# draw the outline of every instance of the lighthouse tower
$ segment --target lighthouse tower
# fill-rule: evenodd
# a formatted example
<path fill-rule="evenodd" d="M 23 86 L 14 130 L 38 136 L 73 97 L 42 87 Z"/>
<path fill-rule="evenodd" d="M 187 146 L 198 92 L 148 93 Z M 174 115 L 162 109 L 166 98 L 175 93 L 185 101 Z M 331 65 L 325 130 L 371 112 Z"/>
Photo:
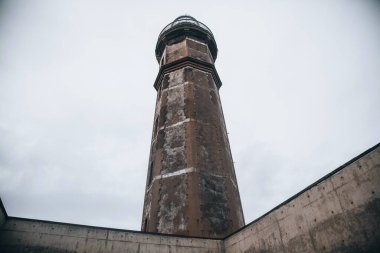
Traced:
<path fill-rule="evenodd" d="M 218 52 L 216 42 L 211 31 L 207 26 L 190 16 L 185 15 L 179 17 L 165 27 L 159 35 L 155 52 L 160 68 L 154 87 L 157 91 L 157 97 L 151 145 L 142 222 L 142 231 L 182 235 L 220 238 L 228 235 L 244 225 L 244 220 L 236 177 L 227 134 L 219 93 L 221 82 L 214 65 Z"/>

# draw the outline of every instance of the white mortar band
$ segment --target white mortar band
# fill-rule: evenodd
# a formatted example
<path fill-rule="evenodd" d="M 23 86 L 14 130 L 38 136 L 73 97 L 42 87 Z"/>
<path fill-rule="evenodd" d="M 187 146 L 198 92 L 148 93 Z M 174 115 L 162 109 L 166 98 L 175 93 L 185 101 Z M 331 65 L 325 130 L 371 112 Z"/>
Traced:
<path fill-rule="evenodd" d="M 167 178 L 177 176 L 181 176 L 179 175 L 190 173 L 199 171 L 199 170 L 193 167 L 189 167 L 189 168 L 182 169 L 174 172 L 163 174 L 156 176 L 153 178 L 150 185 L 146 191 L 147 192 L 149 192 L 150 191 L 152 186 L 153 186 L 154 181 Z M 223 175 L 209 174 L 212 176 L 216 177 L 227 178 L 227 177 Z M 229 178 L 233 186 L 237 189 L 237 186 L 234 181 L 230 176 Z"/>
<path fill-rule="evenodd" d="M 153 178 L 151 183 L 149 187 L 146 191 L 147 192 L 149 192 L 150 191 L 152 186 L 153 186 L 154 181 L 161 179 L 167 178 L 175 176 L 179 176 L 180 175 L 189 173 L 197 171 L 197 169 L 193 167 L 189 167 L 175 172 L 163 174 L 156 176 Z"/>
<path fill-rule="evenodd" d="M 190 118 L 186 118 L 185 120 L 172 124 L 172 125 L 160 127 L 160 130 L 162 130 L 166 128 L 169 128 L 178 126 L 183 124 L 187 122 L 194 121 L 194 120 Z"/>
<path fill-rule="evenodd" d="M 196 168 L 192 167 L 188 168 L 187 168 L 180 170 L 179 170 L 175 172 L 163 174 L 159 175 L 155 177 L 154 177 L 153 181 L 158 179 L 167 178 L 175 176 L 179 176 L 180 175 L 189 173 L 197 171 L 196 170 Z"/>
<path fill-rule="evenodd" d="M 174 86 L 173 86 L 163 89 L 162 90 L 162 91 L 166 91 L 178 88 L 183 86 L 189 83 L 190 82 L 187 81 L 183 82 L 180 84 L 178 84 Z"/>
<path fill-rule="evenodd" d="M 178 122 L 171 125 L 159 127 L 161 128 L 158 129 L 163 130 L 167 128 L 170 128 L 178 126 L 188 122 L 196 122 L 207 125 L 211 125 L 210 124 L 196 119 L 191 118 L 187 118 L 183 120 Z M 155 137 L 154 141 L 156 139 Z"/>

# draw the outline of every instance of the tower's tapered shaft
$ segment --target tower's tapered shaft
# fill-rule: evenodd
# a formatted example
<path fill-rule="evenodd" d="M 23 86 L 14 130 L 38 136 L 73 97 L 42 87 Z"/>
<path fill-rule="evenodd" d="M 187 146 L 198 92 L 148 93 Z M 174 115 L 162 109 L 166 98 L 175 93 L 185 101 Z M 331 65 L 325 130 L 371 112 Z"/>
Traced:
<path fill-rule="evenodd" d="M 244 225 L 244 220 L 235 173 L 221 105 L 218 91 L 221 86 L 221 82 L 215 69 L 214 64 L 217 54 L 217 46 L 212 33 L 206 26 L 189 16 L 181 16 L 164 28 L 159 37 L 156 49 L 156 55 L 160 65 L 160 70 L 154 86 L 158 92 L 156 106 L 143 214 L 142 231 L 195 236 L 220 237 L 228 235 Z"/>

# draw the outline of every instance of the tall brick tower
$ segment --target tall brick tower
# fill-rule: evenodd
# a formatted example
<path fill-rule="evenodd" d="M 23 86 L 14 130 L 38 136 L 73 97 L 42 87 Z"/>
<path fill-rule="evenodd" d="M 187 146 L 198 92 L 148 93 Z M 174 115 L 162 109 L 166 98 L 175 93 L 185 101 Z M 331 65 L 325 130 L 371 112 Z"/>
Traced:
<path fill-rule="evenodd" d="M 155 51 L 160 69 L 153 87 L 158 91 L 154 121 L 142 223 L 142 230 L 146 232 L 156 232 L 182 235 L 212 237 L 223 237 L 235 231 L 244 225 L 244 219 L 241 204 L 222 108 L 218 91 L 222 85 L 214 65 L 217 55 L 217 45 L 211 30 L 205 25 L 190 16 L 180 16 L 162 30 L 159 36 Z"/>

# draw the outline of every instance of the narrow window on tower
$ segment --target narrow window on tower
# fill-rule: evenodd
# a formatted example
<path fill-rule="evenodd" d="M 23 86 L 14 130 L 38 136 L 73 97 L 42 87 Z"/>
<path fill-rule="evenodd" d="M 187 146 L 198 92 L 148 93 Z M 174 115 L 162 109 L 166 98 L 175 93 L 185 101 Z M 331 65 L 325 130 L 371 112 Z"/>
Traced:
<path fill-rule="evenodd" d="M 161 94 L 161 85 L 158 89 L 157 95 L 157 99 L 159 99 Z"/>
<path fill-rule="evenodd" d="M 166 47 L 164 51 L 162 54 L 162 56 L 160 60 L 160 66 L 164 65 L 166 60 Z"/>
<path fill-rule="evenodd" d="M 155 120 L 154 127 L 154 135 L 158 134 L 157 133 L 158 123 L 158 115 Z"/>
<path fill-rule="evenodd" d="M 152 179 L 153 167 L 153 161 L 151 161 L 149 169 L 148 186 L 150 184 L 151 184 Z"/>
<path fill-rule="evenodd" d="M 147 221 L 148 223 L 147 219 L 145 219 L 144 230 L 145 233 L 147 230 Z"/>

